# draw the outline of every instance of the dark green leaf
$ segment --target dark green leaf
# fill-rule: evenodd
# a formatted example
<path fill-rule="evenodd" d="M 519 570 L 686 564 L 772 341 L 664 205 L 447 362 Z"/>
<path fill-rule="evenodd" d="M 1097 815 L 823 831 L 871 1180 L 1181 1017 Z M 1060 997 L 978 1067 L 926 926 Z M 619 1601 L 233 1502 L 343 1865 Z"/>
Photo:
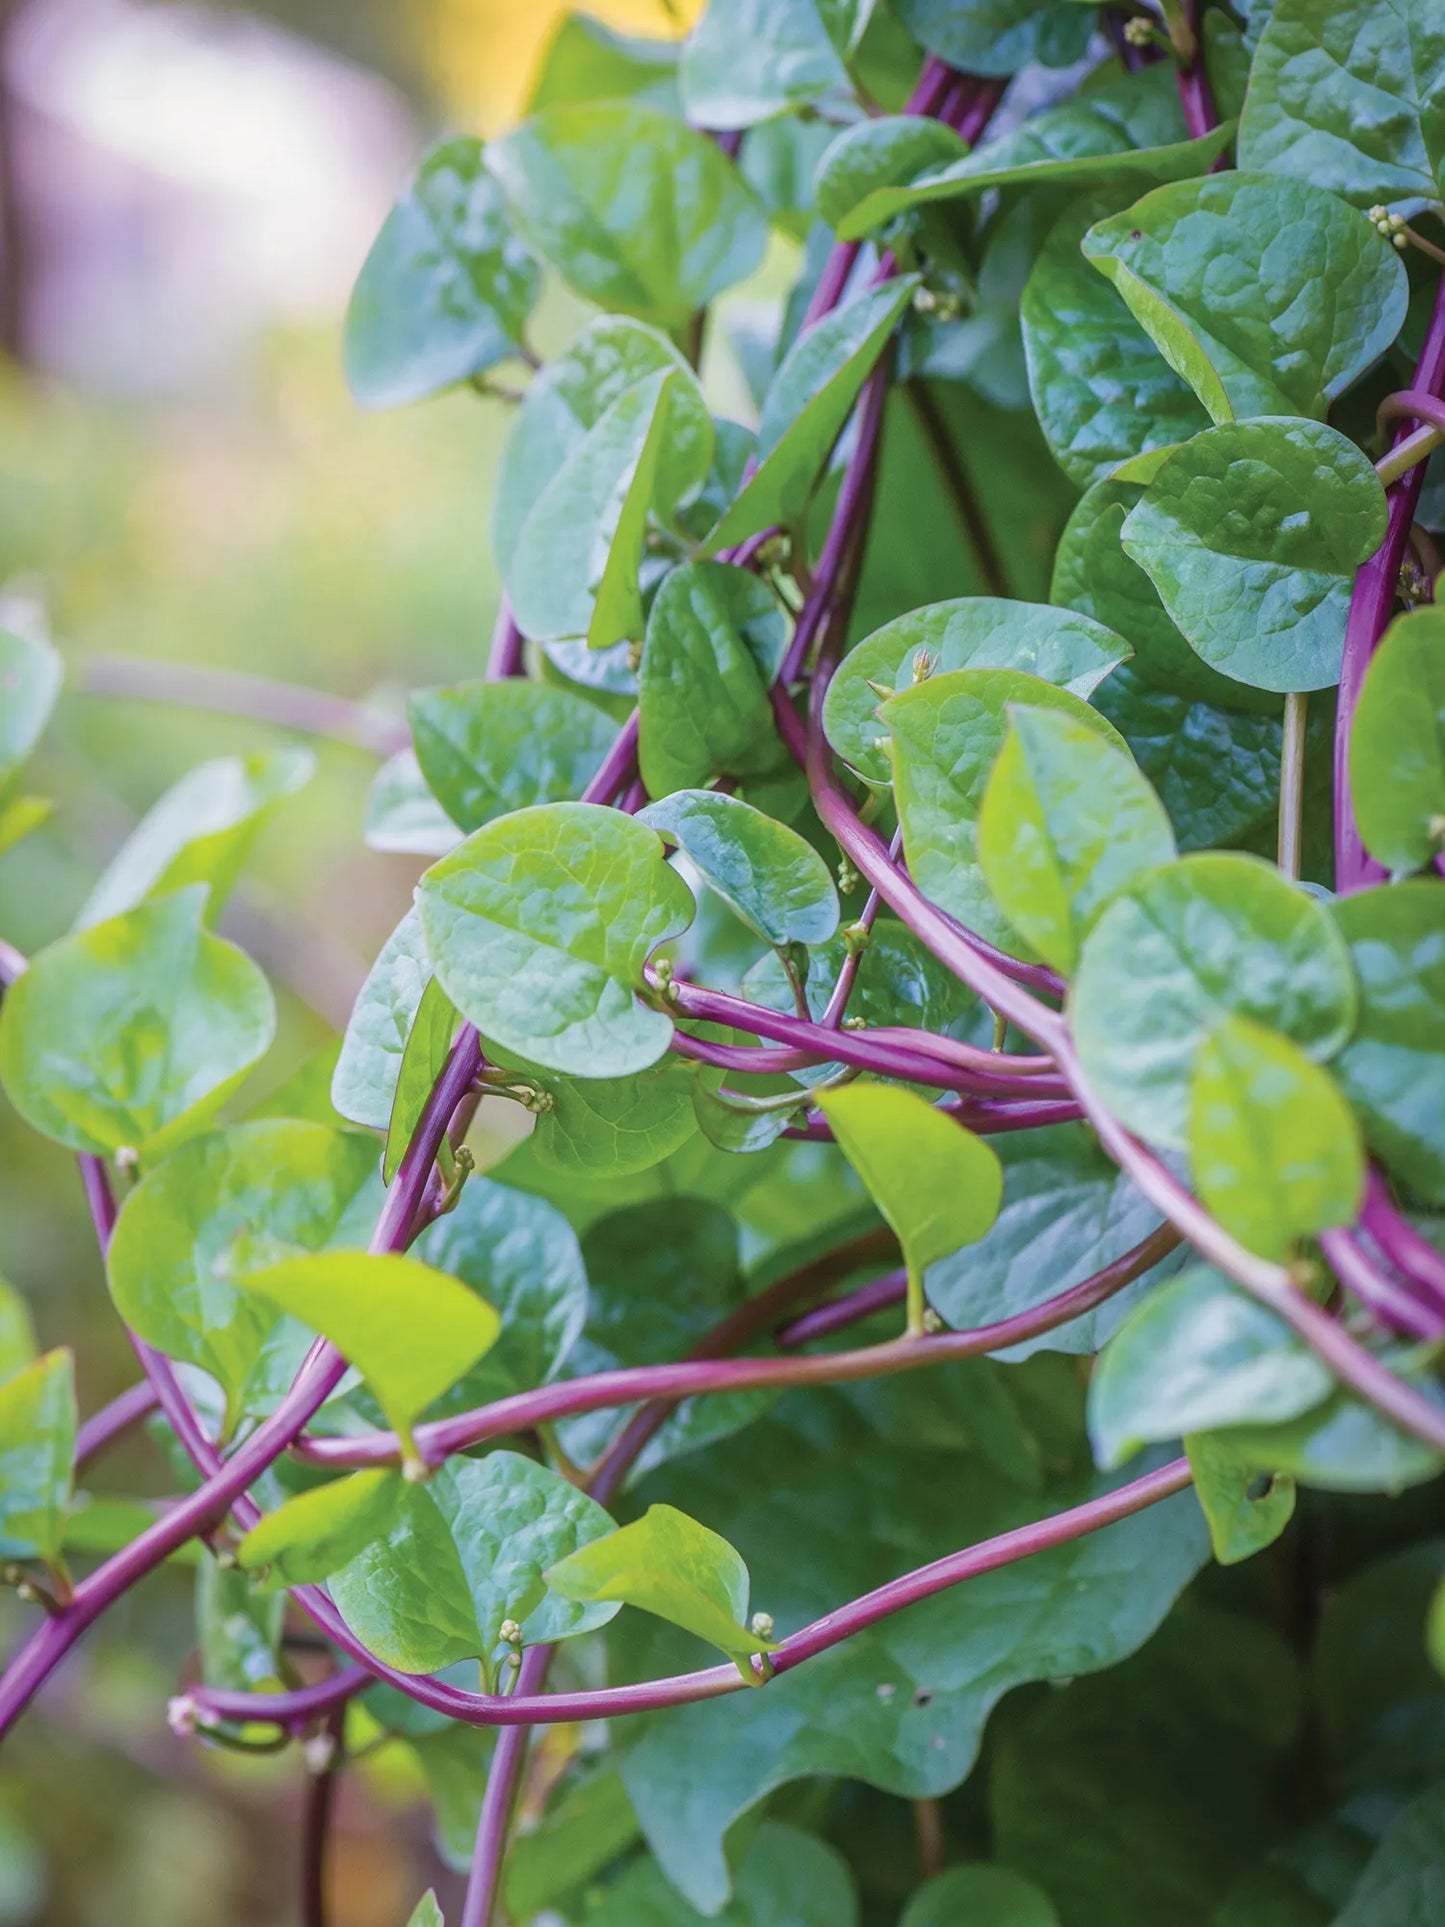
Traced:
<path fill-rule="evenodd" d="M 1337 1916 L 1336 1927 L 1427 1927 L 1445 1911 L 1445 1784 L 1423 1793 L 1394 1821 L 1376 1853 L 1363 1872 L 1346 1908 Z"/>
<path fill-rule="evenodd" d="M 1371 1407 L 1340 1390 L 1293 1421 L 1271 1426 L 1235 1426 L 1221 1432 L 1217 1441 L 1263 1471 L 1292 1475 L 1300 1484 L 1334 1491 L 1395 1493 L 1439 1476 L 1445 1465 L 1445 1456 L 1412 1433 L 1397 1428 Z M 1441 1403 L 1439 1382 L 1397 1360 L 1395 1370 L 1417 1391 Z"/>
<path fill-rule="evenodd" d="M 979 0 L 964 8 L 952 0 L 899 0 L 898 15 L 911 34 L 929 51 L 954 66 L 985 76 L 1007 76 L 1036 60 L 1049 67 L 1066 67 L 1083 56 L 1092 26 L 1084 9 L 1065 0 Z"/>
<path fill-rule="evenodd" d="M 1031 1882 L 1001 1866 L 979 1864 L 954 1867 L 930 1880 L 914 1894 L 899 1922 L 899 1927 L 963 1927 L 964 1922 L 988 1923 L 988 1927 L 1059 1927 L 1059 1915 L 1045 1893 Z"/>
<path fill-rule="evenodd" d="M 719 1911 L 703 1915 L 687 1902 L 652 1860 L 636 1860 L 585 1915 L 585 1927 L 700 1927 L 708 1920 L 720 1927 L 858 1927 L 858 1902 L 848 1865 L 839 1853 L 820 1839 L 791 1826 L 765 1821 L 758 1827 L 739 1866 L 731 1900 Z"/>

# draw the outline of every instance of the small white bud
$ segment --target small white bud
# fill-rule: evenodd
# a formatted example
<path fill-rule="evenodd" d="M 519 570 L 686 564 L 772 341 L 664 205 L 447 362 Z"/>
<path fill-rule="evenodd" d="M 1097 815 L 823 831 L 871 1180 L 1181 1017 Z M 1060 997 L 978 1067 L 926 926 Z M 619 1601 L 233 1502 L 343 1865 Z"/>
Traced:
<path fill-rule="evenodd" d="M 512 1645 L 519 1645 L 522 1639 L 522 1629 L 519 1623 L 510 1617 L 502 1621 L 499 1630 L 499 1637 L 502 1641 Z"/>
<path fill-rule="evenodd" d="M 773 1616 L 767 1612 L 757 1611 L 751 1616 L 750 1627 L 753 1634 L 762 1639 L 771 1640 L 774 1634 L 775 1624 Z"/>
<path fill-rule="evenodd" d="M 180 1738 L 193 1737 L 197 1727 L 199 1710 L 194 1699 L 188 1694 L 172 1697 L 168 1702 L 166 1718 L 170 1730 Z"/>
<path fill-rule="evenodd" d="M 311 1735 L 302 1745 L 302 1756 L 306 1771 L 313 1776 L 319 1778 L 329 1770 L 336 1753 L 336 1741 L 333 1735 L 326 1733 Z"/>

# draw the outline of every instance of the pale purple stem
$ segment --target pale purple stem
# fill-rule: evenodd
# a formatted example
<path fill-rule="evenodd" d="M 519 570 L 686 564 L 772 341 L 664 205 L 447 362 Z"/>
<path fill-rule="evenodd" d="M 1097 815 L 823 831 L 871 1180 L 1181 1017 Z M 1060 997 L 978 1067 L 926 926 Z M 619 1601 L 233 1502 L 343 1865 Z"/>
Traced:
<path fill-rule="evenodd" d="M 1341 1283 L 1383 1325 L 1416 1338 L 1432 1340 L 1445 1336 L 1445 1315 L 1419 1303 L 1407 1289 L 1377 1265 L 1356 1237 L 1347 1230 L 1331 1229 L 1320 1233 L 1320 1244 L 1324 1256 Z"/>
<path fill-rule="evenodd" d="M 1379 1172 L 1371 1170 L 1359 1225 L 1402 1274 L 1435 1299 L 1445 1303 L 1445 1257 L 1417 1231 L 1400 1212 Z"/>
<path fill-rule="evenodd" d="M 1084 1113 L 1073 1099 L 1039 1101 L 975 1100 L 944 1101 L 938 1107 L 976 1135 L 991 1136 L 1079 1121 Z M 788 1127 L 783 1136 L 813 1142 L 834 1142 L 832 1131 L 822 1113 L 810 1113 L 805 1123 Z"/>
<path fill-rule="evenodd" d="M 616 795 L 630 786 L 637 774 L 637 756 L 639 721 L 638 712 L 634 709 L 595 775 L 584 791 L 580 801 L 600 805 L 608 805 Z"/>
<path fill-rule="evenodd" d="M 1218 125 L 1219 117 L 1205 67 L 1198 0 L 1183 0 L 1182 11 L 1194 41 L 1194 51 L 1190 59 L 1179 66 L 1177 76 L 1178 90 L 1187 130 L 1192 139 L 1198 139 L 1211 132 Z"/>
<path fill-rule="evenodd" d="M 522 674 L 524 640 L 514 618 L 509 597 L 504 592 L 500 601 L 492 638 L 485 678 L 494 681 L 514 678 Z"/>
<path fill-rule="evenodd" d="M 489 1770 L 478 1822 L 476 1841 L 459 1927 L 492 1927 L 499 1894 L 507 1839 L 530 1736 L 527 1726 L 510 1726 L 499 1737 Z M 553 1649 L 547 1646 L 535 1646 L 524 1653 L 514 1689 L 519 1697 L 531 1697 L 541 1692 Z"/>

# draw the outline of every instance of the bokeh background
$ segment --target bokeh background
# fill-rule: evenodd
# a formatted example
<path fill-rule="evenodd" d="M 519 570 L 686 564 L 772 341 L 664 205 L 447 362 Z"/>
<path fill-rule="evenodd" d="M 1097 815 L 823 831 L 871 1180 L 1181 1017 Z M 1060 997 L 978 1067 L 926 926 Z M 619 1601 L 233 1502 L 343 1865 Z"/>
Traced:
<path fill-rule="evenodd" d="M 507 407 L 466 392 L 393 415 L 360 414 L 341 380 L 340 325 L 351 283 L 374 233 L 423 147 L 442 130 L 490 133 L 515 116 L 564 9 L 548 0 L 267 0 L 245 8 L 149 0 L 0 0 L 0 623 L 44 625 L 67 660 L 67 693 L 26 785 L 57 800 L 52 821 L 0 860 L 0 935 L 29 952 L 64 932 L 110 853 L 165 787 L 202 758 L 277 744 L 276 731 L 184 703 L 198 669 L 229 669 L 315 686 L 398 717 L 408 687 L 480 674 L 499 591 L 486 535 Z M 190 1572 L 160 1574 L 90 1638 L 0 1756 L 0 1927 L 276 1927 L 295 1918 L 296 1765 L 208 1753 L 171 1738 L 161 1715 L 191 1640 Z M 360 835 L 374 756 L 323 743 L 317 780 L 268 828 L 225 926 L 269 971 L 282 1009 L 281 1037 L 254 1085 L 283 1081 L 343 1023 L 365 968 L 404 907 L 419 864 L 367 851 Z M 134 1377 L 134 1362 L 111 1313 L 72 1159 L 21 1128 L 0 1097 L 0 1269 L 30 1297 L 42 1343 L 76 1346 L 82 1411 L 91 1411 Z M 394 1927 L 426 1881 L 456 1890 L 431 1853 L 429 1816 L 396 1748 L 344 1782 L 334 1917 L 352 1927 Z M 676 36 L 699 9 L 662 0 L 594 0 L 588 11 L 627 31 Z M 166 1477 L 144 1441 L 107 1463 L 95 1484 L 158 1493 Z M 0 1599 L 0 1641 L 19 1622 Z M 542 316 L 544 337 L 571 318 Z"/>

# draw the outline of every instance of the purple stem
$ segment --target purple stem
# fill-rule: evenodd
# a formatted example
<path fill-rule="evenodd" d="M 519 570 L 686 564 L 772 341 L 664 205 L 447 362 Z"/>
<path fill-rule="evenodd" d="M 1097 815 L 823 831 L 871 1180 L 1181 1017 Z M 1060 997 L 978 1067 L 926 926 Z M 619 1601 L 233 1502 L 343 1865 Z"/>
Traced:
<path fill-rule="evenodd" d="M 524 640 L 514 618 L 509 597 L 504 592 L 500 601 L 492 638 L 486 672 L 486 679 L 496 681 L 514 678 L 522 674 Z"/>
<path fill-rule="evenodd" d="M 942 1103 L 938 1107 L 954 1117 L 961 1125 L 980 1136 L 997 1135 L 1079 1121 L 1083 1114 L 1076 1101 L 1065 1099 L 1032 1103 L 1025 1101 L 962 1100 Z M 834 1141 L 832 1131 L 821 1113 L 810 1113 L 805 1123 L 789 1127 L 782 1135 L 806 1141 L 830 1143 Z"/>
<path fill-rule="evenodd" d="M 1433 1298 L 1445 1302 L 1445 1258 L 1400 1214 L 1379 1171 L 1371 1169 L 1359 1225 L 1401 1273 Z"/>
<path fill-rule="evenodd" d="M 1182 11 L 1195 45 L 1190 58 L 1179 66 L 1177 80 L 1179 95 L 1187 130 L 1192 139 L 1197 139 L 1211 132 L 1218 125 L 1219 117 L 1205 67 L 1198 0 L 1182 0 Z"/>
<path fill-rule="evenodd" d="M 1330 1228 L 1319 1235 L 1322 1252 L 1339 1280 L 1382 1325 L 1415 1338 L 1433 1340 L 1445 1336 L 1445 1313 L 1421 1304 L 1408 1289 L 1383 1270 L 1351 1231 Z"/>
<path fill-rule="evenodd" d="M 328 1715 L 325 1731 L 331 1748 L 321 1769 L 311 1774 L 306 1797 L 302 1834 L 301 1903 L 302 1927 L 326 1927 L 326 1850 L 332 1822 L 343 1755 L 344 1708 L 338 1704 Z"/>
<path fill-rule="evenodd" d="M 1347 621 L 1339 685 L 1334 754 L 1335 856 L 1337 890 L 1345 895 L 1384 878 L 1388 872 L 1365 851 L 1355 816 L 1350 785 L 1349 744 L 1354 714 L 1369 663 L 1391 618 L 1400 570 L 1424 483 L 1424 463 L 1415 464 L 1389 489 L 1387 531 L 1381 547 L 1357 572 Z M 1411 388 L 1436 397 L 1445 392 L 1445 282 L 1441 281 Z M 1408 433 L 1408 422 L 1397 431 L 1393 447 Z"/>
<path fill-rule="evenodd" d="M 639 721 L 638 712 L 634 709 L 595 775 L 584 791 L 580 801 L 607 806 L 619 792 L 628 788 L 636 777 Z"/>
<path fill-rule="evenodd" d="M 906 1295 L 908 1274 L 906 1268 L 900 1268 L 869 1283 L 840 1299 L 812 1310 L 784 1327 L 775 1335 L 778 1345 L 787 1349 L 796 1349 L 863 1320 L 875 1312 L 903 1302 Z"/>
<path fill-rule="evenodd" d="M 458 1927 L 492 1927 L 512 1816 L 531 1732 L 527 1726 L 509 1726 L 499 1738 L 490 1766 L 478 1823 L 475 1850 Z M 531 1697 L 541 1692 L 553 1648 L 539 1645 L 524 1652 L 514 1691 L 521 1697 Z"/>
<path fill-rule="evenodd" d="M 77 1434 L 74 1467 L 76 1475 L 158 1406 L 157 1390 L 149 1380 L 143 1379 L 128 1388 L 81 1425 Z"/>

